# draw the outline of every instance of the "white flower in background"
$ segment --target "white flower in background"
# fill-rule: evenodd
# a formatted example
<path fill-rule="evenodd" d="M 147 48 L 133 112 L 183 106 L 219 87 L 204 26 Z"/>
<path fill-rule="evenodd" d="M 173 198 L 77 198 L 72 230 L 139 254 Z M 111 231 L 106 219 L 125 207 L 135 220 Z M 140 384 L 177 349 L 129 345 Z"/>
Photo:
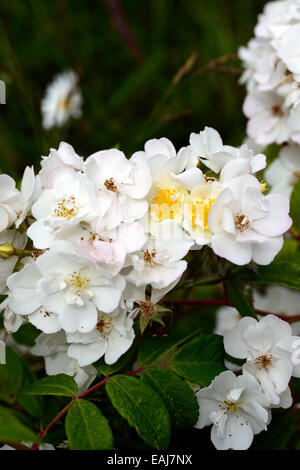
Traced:
<path fill-rule="evenodd" d="M 276 314 L 280 314 L 288 317 L 293 316 L 300 315 L 300 293 L 299 291 L 280 286 L 268 286 L 263 294 L 255 290 L 253 293 L 254 297 L 254 307 L 259 310 L 265 311 Z M 296 321 L 291 324 L 293 335 L 300 336 L 300 321 Z"/>
<path fill-rule="evenodd" d="M 98 314 L 98 321 L 94 330 L 88 333 L 67 333 L 67 341 L 71 343 L 68 349 L 68 355 L 78 361 L 79 366 L 88 366 L 104 356 L 105 363 L 110 365 L 116 362 L 131 346 L 135 336 L 133 328 L 133 320 L 132 315 L 127 315 L 125 311 L 120 310 L 109 314 Z"/>
<path fill-rule="evenodd" d="M 50 335 L 41 333 L 36 340 L 35 346 L 31 350 L 32 355 L 43 356 L 45 361 L 45 367 L 47 375 L 65 374 L 73 377 L 78 386 L 79 393 L 81 393 L 88 389 L 89 385 L 93 382 L 97 375 L 96 369 L 92 366 L 84 367 L 80 367 L 76 359 L 72 358 L 67 355 L 67 351 L 69 346 L 64 332 L 62 331 Z"/>
<path fill-rule="evenodd" d="M 41 108 L 43 119 L 43 127 L 47 130 L 55 126 L 62 127 L 71 118 L 77 118 L 81 117 L 82 96 L 78 85 L 79 77 L 74 71 L 70 71 L 58 74 L 48 86 L 44 97 L 41 104 Z"/>
<path fill-rule="evenodd" d="M 292 132 L 288 124 L 289 112 L 285 106 L 282 97 L 272 92 L 268 92 L 264 93 L 260 92 L 254 92 L 248 94 L 245 100 L 243 107 L 244 114 L 249 118 L 247 129 L 248 136 L 253 139 L 259 144 L 266 146 L 274 142 L 280 144 L 288 141 L 291 137 Z"/>
<path fill-rule="evenodd" d="M 5 294 L 7 287 L 6 282 L 8 277 L 13 273 L 15 266 L 18 261 L 18 256 L 13 256 L 3 259 L 0 255 L 0 295 Z M 7 244 L 13 244 L 14 247 L 18 249 L 24 249 L 27 241 L 27 237 L 25 233 L 18 232 L 14 233 L 14 230 L 8 230 L 0 233 L 0 246 Z"/>
<path fill-rule="evenodd" d="M 218 196 L 208 215 L 208 224 L 212 233 L 211 246 L 216 254 L 238 265 L 248 264 L 252 259 L 258 264 L 269 264 L 282 247 L 283 241 L 282 234 L 288 230 L 292 222 L 288 214 L 289 210 L 289 199 L 280 194 L 273 194 L 265 196 L 261 194 L 261 186 L 258 180 L 251 175 L 244 175 L 225 183 L 225 188 Z"/>
<path fill-rule="evenodd" d="M 16 188 L 16 184 L 14 180 L 9 176 L 1 173 L 0 178 L 0 232 L 9 228 L 14 224 L 17 218 L 17 214 L 14 207 L 18 200 L 19 196 L 19 192 Z"/>
<path fill-rule="evenodd" d="M 96 188 L 105 193 L 111 204 L 109 210 L 107 218 L 99 223 L 108 229 L 112 229 L 119 225 L 122 221 L 130 223 L 143 217 L 147 211 L 148 205 L 144 199 L 150 189 L 152 180 L 148 165 L 144 162 L 139 162 L 131 159 L 127 160 L 123 152 L 116 149 L 111 149 L 98 152 L 90 156 L 85 163 L 85 170 L 87 175 L 94 183 Z"/>
<path fill-rule="evenodd" d="M 300 147 L 294 144 L 285 146 L 280 150 L 279 157 L 272 162 L 266 170 L 264 174 L 265 180 L 271 187 L 271 193 L 280 193 L 290 197 L 294 186 L 300 176 Z"/>
<path fill-rule="evenodd" d="M 225 371 L 216 377 L 210 386 L 201 389 L 196 394 L 200 408 L 200 412 L 196 428 L 201 429 L 212 424 L 211 439 L 215 447 L 219 450 L 225 450 L 229 449 L 238 450 L 245 450 L 249 448 L 252 443 L 254 435 L 266 430 L 271 418 L 268 398 L 263 394 L 257 381 L 254 377 L 247 373 L 237 377 L 232 371 Z"/>
<path fill-rule="evenodd" d="M 61 141 L 58 150 L 54 149 L 50 149 L 49 155 L 42 157 L 41 166 L 42 168 L 39 174 L 42 184 L 44 188 L 52 188 L 55 182 L 56 178 L 60 176 L 63 171 L 68 171 L 72 173 L 77 172 L 84 173 L 84 162 L 83 158 L 78 155 L 70 144 Z"/>
<path fill-rule="evenodd" d="M 300 68 L 299 64 L 300 54 L 299 40 L 300 32 L 300 7 L 299 0 L 286 0 L 282 1 L 270 2 L 265 5 L 263 14 L 259 16 L 258 23 L 255 28 L 255 38 L 251 39 L 247 46 L 239 48 L 239 55 L 244 63 L 245 70 L 239 82 L 246 83 L 248 93 L 244 105 L 244 113 L 249 119 L 247 129 L 248 135 L 260 144 L 267 145 L 275 142 L 280 144 L 291 140 L 300 143 L 299 119 L 300 115 Z"/>
<path fill-rule="evenodd" d="M 134 267 L 126 276 L 127 280 L 138 286 L 150 284 L 154 289 L 161 289 L 166 287 L 176 280 L 179 280 L 188 265 L 182 259 L 188 252 L 194 242 L 181 231 L 173 220 L 167 219 L 156 225 L 157 233 L 150 237 L 141 251 L 135 254 L 129 255 L 130 263 Z"/>
<path fill-rule="evenodd" d="M 274 38 L 280 38 L 289 29 L 290 25 L 300 21 L 300 9 L 299 0 L 283 0 L 279 1 L 271 1 L 264 6 L 263 13 L 258 16 L 258 23 L 255 28 L 255 33 L 257 37 Z"/>
<path fill-rule="evenodd" d="M 264 392 L 272 404 L 276 405 L 280 405 L 280 395 L 285 392 L 292 376 L 299 377 L 300 373 L 299 365 L 293 364 L 292 357 L 292 343 L 300 337 L 292 336 L 292 331 L 290 325 L 273 315 L 267 315 L 258 321 L 253 318 L 248 317 L 244 317 L 230 330 L 224 333 L 224 343 L 225 351 L 234 358 L 243 359 L 247 360 L 242 369 L 248 372 L 255 376 L 259 381 Z"/>
<path fill-rule="evenodd" d="M 206 127 L 204 130 L 197 134 L 193 132 L 190 136 L 190 143 L 191 147 L 195 153 L 200 159 L 202 163 L 216 173 L 218 173 L 222 170 L 227 173 L 232 172 L 228 169 L 238 167 L 233 171 L 237 171 L 241 174 L 255 173 L 266 167 L 266 158 L 264 155 L 260 154 L 255 155 L 253 151 L 245 145 L 239 148 L 235 148 L 224 144 L 220 135 L 214 128 Z M 223 179 L 228 179 L 223 176 Z"/>
<path fill-rule="evenodd" d="M 68 172 L 62 172 L 56 179 L 53 188 L 44 190 L 36 202 L 32 205 L 32 214 L 36 220 L 28 229 L 27 234 L 33 241 L 35 248 L 42 249 L 49 248 L 52 242 L 57 238 L 61 238 L 66 231 L 82 222 L 90 222 L 102 214 L 106 212 L 108 206 L 97 194 L 93 183 L 80 173 L 71 174 Z"/>
<path fill-rule="evenodd" d="M 27 265 L 20 271 L 10 276 L 7 281 L 10 291 L 9 306 L 13 312 L 22 315 L 29 315 L 29 321 L 33 322 L 40 329 L 45 332 L 50 332 L 47 328 L 52 328 L 57 331 L 60 327 L 69 332 L 89 332 L 97 325 L 97 309 L 109 314 L 118 306 L 122 291 L 125 286 L 125 280 L 120 276 L 111 277 L 78 251 L 75 246 L 68 242 L 63 241 L 54 243 L 51 249 L 38 257 L 36 261 Z"/>
<path fill-rule="evenodd" d="M 217 310 L 216 315 L 216 323 L 214 331 L 215 334 L 218 334 L 224 336 L 225 332 L 226 332 L 232 329 L 241 318 L 240 314 L 239 313 L 235 307 L 223 306 Z"/>
<path fill-rule="evenodd" d="M 250 40 L 247 47 L 241 47 L 238 52 L 240 58 L 244 63 L 246 69 L 241 77 L 240 83 L 246 83 L 248 91 L 251 92 L 258 90 L 263 92 L 272 90 L 279 85 L 280 85 L 285 78 L 286 68 L 283 62 L 279 60 L 275 50 L 268 40 L 264 38 L 255 38 Z"/>

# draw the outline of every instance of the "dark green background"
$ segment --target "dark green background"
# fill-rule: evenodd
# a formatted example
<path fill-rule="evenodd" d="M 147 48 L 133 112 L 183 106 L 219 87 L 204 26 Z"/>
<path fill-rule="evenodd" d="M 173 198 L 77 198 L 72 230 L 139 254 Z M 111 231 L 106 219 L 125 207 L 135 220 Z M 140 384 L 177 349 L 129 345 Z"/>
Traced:
<path fill-rule="evenodd" d="M 148 138 L 165 136 L 171 139 L 177 148 L 188 143 L 189 133 L 199 131 L 207 125 L 217 128 L 228 143 L 239 145 L 244 137 L 246 122 L 241 110 L 245 89 L 237 84 L 238 75 L 213 71 L 197 76 L 195 72 L 213 59 L 228 53 L 234 53 L 251 38 L 258 14 L 266 2 L 257 0 L 120 0 L 126 17 L 139 45 L 140 53 L 137 47 L 130 48 L 113 26 L 113 18 L 108 6 L 109 0 L 16 0 L 7 2 L 0 0 L 0 79 L 5 80 L 7 87 L 7 105 L 0 105 L 0 170 L 19 178 L 26 164 L 34 164 L 38 171 L 40 155 L 47 155 L 50 147 L 57 147 L 61 140 L 71 143 L 80 155 L 86 156 L 98 150 L 119 145 L 129 158 L 131 153 L 142 148 Z M 46 86 L 56 74 L 73 67 L 80 75 L 84 101 L 82 120 L 74 120 L 61 130 L 43 131 L 41 127 L 40 102 Z M 193 52 L 199 54 L 192 74 L 181 80 L 178 86 L 172 87 L 172 78 Z M 229 65 L 241 67 L 238 62 Z"/>

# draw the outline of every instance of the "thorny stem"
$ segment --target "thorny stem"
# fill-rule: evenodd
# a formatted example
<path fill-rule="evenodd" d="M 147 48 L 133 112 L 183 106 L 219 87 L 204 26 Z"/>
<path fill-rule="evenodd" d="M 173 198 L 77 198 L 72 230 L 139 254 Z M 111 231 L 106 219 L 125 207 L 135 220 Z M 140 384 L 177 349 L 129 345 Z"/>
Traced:
<path fill-rule="evenodd" d="M 111 378 L 108 374 L 103 380 L 96 384 L 92 387 L 84 392 L 73 397 L 72 399 L 58 414 L 49 424 L 44 430 L 39 433 L 39 440 L 42 440 L 50 430 L 56 423 L 58 421 L 63 417 L 73 403 L 75 401 L 79 399 L 85 398 L 85 397 L 98 389 L 102 386 Z M 123 375 L 135 375 L 146 370 L 143 366 L 135 370 L 124 373 Z M 33 450 L 39 450 L 39 443 L 34 443 L 31 448 Z"/>

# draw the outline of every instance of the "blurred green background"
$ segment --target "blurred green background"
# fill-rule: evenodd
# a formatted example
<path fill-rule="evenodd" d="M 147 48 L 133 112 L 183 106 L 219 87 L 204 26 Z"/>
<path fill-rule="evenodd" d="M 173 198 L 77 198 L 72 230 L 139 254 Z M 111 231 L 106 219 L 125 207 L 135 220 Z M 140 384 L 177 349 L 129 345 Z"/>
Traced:
<path fill-rule="evenodd" d="M 266 2 L 261 0 L 104 0 L 96 2 L 91 0 L 14 0 L 0 3 L 0 78 L 6 82 L 7 96 L 5 105 L 0 105 L 0 170 L 20 178 L 26 165 L 34 164 L 38 171 L 41 155 L 48 155 L 50 146 L 56 148 L 61 140 L 71 143 L 80 155 L 86 156 L 98 150 L 119 145 L 128 157 L 136 150 L 141 149 L 148 138 L 165 136 L 173 141 L 177 148 L 187 144 L 191 131 L 200 131 L 207 125 L 217 128 L 227 143 L 239 145 L 245 136 L 245 120 L 241 109 L 245 91 L 238 83 L 239 61 L 224 63 L 215 70 L 203 67 L 215 58 L 236 52 L 239 46 L 246 43 L 252 36 L 257 17 Z M 63 129 L 46 132 L 41 127 L 40 103 L 46 87 L 54 75 L 71 68 L 79 74 L 84 101 L 82 119 L 70 121 Z M 191 71 L 174 84 L 174 77 L 190 57 L 196 59 Z"/>

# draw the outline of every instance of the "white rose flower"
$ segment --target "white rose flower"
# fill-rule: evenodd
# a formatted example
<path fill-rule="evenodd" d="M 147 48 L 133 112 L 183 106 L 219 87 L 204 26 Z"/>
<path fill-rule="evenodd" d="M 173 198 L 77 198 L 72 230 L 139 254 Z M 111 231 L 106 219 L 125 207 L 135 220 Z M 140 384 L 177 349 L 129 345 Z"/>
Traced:
<path fill-rule="evenodd" d="M 200 412 L 198 421 L 195 427 L 201 429 L 212 424 L 211 439 L 215 447 L 219 450 L 246 450 L 251 446 L 254 435 L 266 429 L 271 420 L 269 408 L 269 400 L 262 392 L 256 379 L 247 372 L 237 377 L 232 371 L 225 371 L 216 377 L 210 386 L 200 389 L 196 394 L 200 407 Z"/>
<path fill-rule="evenodd" d="M 80 173 L 71 174 L 68 172 L 62 172 L 56 179 L 53 188 L 44 190 L 36 202 L 32 205 L 32 214 L 36 220 L 28 229 L 27 234 L 33 241 L 35 248 L 42 249 L 49 248 L 56 238 L 62 238 L 64 233 L 72 227 L 79 225 L 81 221 L 90 222 L 105 213 L 108 207 L 107 203 L 98 196 L 95 188 L 92 182 Z"/>
<path fill-rule="evenodd" d="M 73 71 L 67 71 L 56 76 L 52 82 L 48 86 L 44 97 L 41 104 L 41 108 L 43 119 L 43 127 L 47 130 L 55 126 L 62 127 L 71 117 L 76 118 L 81 117 L 81 113 L 82 97 L 81 92 L 78 86 L 79 76 Z"/>
<path fill-rule="evenodd" d="M 248 372 L 255 376 L 259 381 L 264 392 L 272 404 L 277 405 L 280 403 L 280 396 L 287 388 L 292 375 L 299 377 L 300 367 L 292 363 L 292 344 L 299 337 L 293 337 L 290 325 L 277 317 L 273 315 L 267 315 L 258 321 L 253 318 L 248 317 L 244 317 L 230 330 L 224 333 L 224 343 L 225 351 L 233 357 L 247 360 L 242 369 Z"/>
<path fill-rule="evenodd" d="M 97 308 L 106 313 L 112 312 L 119 304 L 121 293 L 125 286 L 125 280 L 120 276 L 111 277 L 78 251 L 75 246 L 66 241 L 55 242 L 50 250 L 39 256 L 35 262 L 27 265 L 20 271 L 10 276 L 7 283 L 10 290 L 9 305 L 13 312 L 22 315 L 29 315 L 29 320 L 45 333 L 50 328 L 56 330 L 62 328 L 68 332 L 82 331 L 80 332 L 90 332 L 97 324 Z"/>
<path fill-rule="evenodd" d="M 269 264 L 282 247 L 283 241 L 282 234 L 290 228 L 292 222 L 288 214 L 289 210 L 289 199 L 280 194 L 262 195 L 259 181 L 251 175 L 245 175 L 224 183 L 225 188 L 218 196 L 208 215 L 208 222 L 212 235 L 211 244 L 212 248 L 217 255 L 227 259 L 235 264 L 242 265 L 249 263 L 252 259 L 259 264 Z"/>

